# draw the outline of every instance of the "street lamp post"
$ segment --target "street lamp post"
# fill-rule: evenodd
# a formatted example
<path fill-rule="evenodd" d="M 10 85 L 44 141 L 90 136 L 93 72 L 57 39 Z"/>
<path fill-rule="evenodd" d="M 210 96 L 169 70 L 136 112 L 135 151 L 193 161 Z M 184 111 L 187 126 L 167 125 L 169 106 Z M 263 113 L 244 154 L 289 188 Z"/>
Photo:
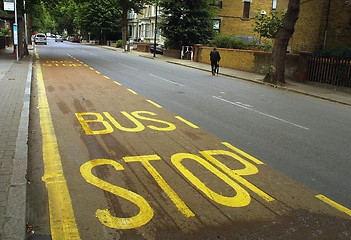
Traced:
<path fill-rule="evenodd" d="M 156 5 L 156 10 L 155 25 L 155 29 L 154 44 L 154 57 L 156 57 L 156 53 L 157 39 L 157 33 L 158 31 L 157 26 L 158 10 L 158 5 Z"/>

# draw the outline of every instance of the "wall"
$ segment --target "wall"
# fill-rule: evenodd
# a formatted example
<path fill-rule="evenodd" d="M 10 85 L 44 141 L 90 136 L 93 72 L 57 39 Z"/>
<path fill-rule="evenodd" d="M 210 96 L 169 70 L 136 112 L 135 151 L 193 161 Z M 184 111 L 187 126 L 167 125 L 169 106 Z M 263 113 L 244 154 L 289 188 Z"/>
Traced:
<path fill-rule="evenodd" d="M 329 21 L 326 48 L 333 48 L 345 46 L 351 46 L 351 4 L 350 0 L 348 5 L 345 0 L 340 0 L 336 1 L 331 1 Z"/>
<path fill-rule="evenodd" d="M 328 26 L 326 48 L 333 48 L 345 46 L 351 46 L 351 5 L 345 3 L 345 0 L 306 0 L 301 1 L 299 18 L 295 26 L 295 31 L 290 40 L 288 49 L 294 52 L 312 52 L 323 47 L 326 27 Z M 258 13 L 257 9 L 264 10 L 268 14 L 272 11 L 272 0 L 253 0 L 250 9 L 250 19 L 243 19 L 243 8 L 244 4 L 242 0 L 222 0 L 223 9 L 217 13 L 221 21 L 220 32 L 225 34 L 234 35 L 254 36 L 259 39 L 258 34 L 253 32 L 254 17 Z M 289 0 L 278 0 L 276 11 L 281 12 L 287 11 Z"/>
<path fill-rule="evenodd" d="M 163 51 L 163 55 L 169 57 L 180 59 L 181 57 L 181 52 L 182 51 L 178 50 L 164 49 Z"/>
<path fill-rule="evenodd" d="M 255 22 L 254 18 L 258 12 L 258 9 L 265 10 L 268 14 L 272 9 L 272 0 L 267 0 L 253 1 L 250 5 L 250 19 L 243 19 L 243 15 L 244 3 L 242 0 L 222 0 L 222 10 L 218 14 L 219 18 L 222 19 L 220 29 L 221 33 L 232 35 L 232 34 L 236 35 L 249 36 L 254 36 L 253 28 L 251 25 Z"/>
<path fill-rule="evenodd" d="M 264 73 L 264 69 L 270 65 L 271 53 L 267 52 L 262 52 L 245 50 L 219 48 L 217 49 L 220 53 L 221 57 L 220 66 L 223 67 L 229 68 L 260 73 Z M 297 71 L 298 71 L 298 64 L 300 55 L 296 54 L 287 54 L 285 76 L 294 79 Z M 197 59 L 197 61 L 210 64 L 209 55 L 213 48 L 209 47 L 196 47 L 195 52 L 196 55 L 194 59 Z"/>
<path fill-rule="evenodd" d="M 296 23 L 295 27 L 295 31 L 289 42 L 289 49 L 294 52 L 311 52 L 322 47 L 324 35 L 325 24 L 327 13 L 326 11 L 329 0 L 311 0 L 307 1 L 302 1 L 300 5 L 300 10 L 299 17 Z M 282 12 L 287 11 L 288 5 L 288 0 L 280 0 L 277 4 L 277 11 Z"/>

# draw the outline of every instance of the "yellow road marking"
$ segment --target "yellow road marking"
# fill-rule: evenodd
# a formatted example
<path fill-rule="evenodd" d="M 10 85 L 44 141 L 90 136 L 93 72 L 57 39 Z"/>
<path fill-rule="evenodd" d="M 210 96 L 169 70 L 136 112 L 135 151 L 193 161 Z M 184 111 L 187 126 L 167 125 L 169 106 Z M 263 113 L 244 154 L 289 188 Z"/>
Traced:
<path fill-rule="evenodd" d="M 234 153 L 228 151 L 220 150 L 211 150 L 207 151 L 200 151 L 200 152 L 204 157 L 231 177 L 257 194 L 261 197 L 268 202 L 274 201 L 275 199 L 267 194 L 251 183 L 242 177 L 240 176 L 249 175 L 253 175 L 258 173 L 259 172 L 256 166 L 255 166 L 251 163 L 249 161 L 245 160 Z M 246 168 L 235 170 L 233 170 L 229 168 L 224 164 L 217 160 L 214 156 L 216 156 L 217 155 L 225 155 L 231 157 L 236 160 L 242 163 L 245 167 Z"/>
<path fill-rule="evenodd" d="M 188 121 L 179 116 L 175 116 L 177 119 L 185 123 L 191 127 L 194 128 L 199 128 L 199 127 Z"/>
<path fill-rule="evenodd" d="M 144 155 L 146 156 L 141 156 L 125 157 L 122 159 L 126 162 L 141 162 L 142 164 L 148 171 L 156 181 L 158 184 L 170 198 L 174 203 L 180 212 L 186 216 L 187 218 L 195 216 L 195 215 L 173 190 L 166 182 L 153 166 L 151 165 L 150 161 L 158 160 L 162 160 L 159 156 L 155 155 Z"/>
<path fill-rule="evenodd" d="M 141 196 L 133 192 L 128 190 L 111 184 L 100 179 L 96 177 L 92 174 L 92 169 L 95 167 L 105 165 L 111 165 L 118 171 L 124 170 L 122 165 L 112 160 L 106 159 L 97 159 L 90 161 L 83 164 L 80 169 L 81 173 L 85 180 L 89 183 L 113 194 L 122 197 L 138 206 L 140 210 L 136 216 L 125 218 L 113 217 L 108 209 L 104 210 L 98 209 L 95 214 L 102 224 L 108 227 L 118 229 L 130 229 L 139 227 L 144 225 L 150 221 L 153 218 L 154 214 L 153 210 L 146 200 Z"/>
<path fill-rule="evenodd" d="M 72 204 L 65 177 L 64 178 L 61 160 L 58 149 L 58 145 L 51 117 L 50 109 L 46 95 L 45 86 L 40 65 L 39 63 L 38 70 L 38 97 L 39 103 L 40 123 L 42 134 L 42 145 L 44 168 L 44 175 L 41 179 L 45 182 L 48 193 L 49 211 L 50 218 L 51 234 L 53 240 L 60 239 L 80 239 L 80 237 L 74 215 Z"/>
<path fill-rule="evenodd" d="M 109 77 L 105 76 L 103 76 L 105 77 L 103 78 L 110 79 Z"/>
<path fill-rule="evenodd" d="M 251 198 L 248 192 L 235 182 L 207 161 L 199 156 L 187 153 L 179 153 L 171 156 L 171 161 L 178 170 L 190 181 L 200 190 L 211 199 L 216 202 L 222 205 L 232 207 L 242 207 L 246 206 L 250 204 Z M 206 168 L 230 186 L 236 191 L 236 195 L 232 197 L 227 197 L 217 193 L 212 190 L 208 187 L 181 163 L 185 159 L 190 159 L 195 161 L 200 164 Z"/>
<path fill-rule="evenodd" d="M 146 101 L 152 104 L 158 108 L 162 108 L 162 106 L 160 106 L 160 105 L 156 103 L 151 100 L 148 100 Z"/>
<path fill-rule="evenodd" d="M 35 55 L 36 59 L 39 59 L 39 54 L 37 52 L 36 46 L 34 46 Z"/>
<path fill-rule="evenodd" d="M 134 91 L 130 89 L 126 89 L 133 94 L 137 95 L 138 94 Z"/>
<path fill-rule="evenodd" d="M 226 142 L 222 142 L 222 144 L 226 146 L 236 152 L 249 159 L 255 163 L 261 165 L 265 164 L 264 163 L 248 154 L 237 148 Z"/>
<path fill-rule="evenodd" d="M 115 81 L 114 83 L 120 86 L 123 85 Z"/>
<path fill-rule="evenodd" d="M 98 71 L 94 71 L 98 74 L 102 74 Z"/>
<path fill-rule="evenodd" d="M 351 210 L 337 203 L 326 197 L 322 195 L 317 195 L 316 198 L 317 198 L 329 205 L 345 213 L 350 216 L 351 216 Z"/>

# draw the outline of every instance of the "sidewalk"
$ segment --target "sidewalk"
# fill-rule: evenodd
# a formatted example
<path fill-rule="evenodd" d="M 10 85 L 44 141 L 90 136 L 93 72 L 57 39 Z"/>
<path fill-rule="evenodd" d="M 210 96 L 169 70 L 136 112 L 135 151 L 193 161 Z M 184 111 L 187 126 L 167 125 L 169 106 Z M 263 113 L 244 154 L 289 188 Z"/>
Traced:
<path fill-rule="evenodd" d="M 286 80 L 286 86 L 275 85 L 263 82 L 264 75 L 256 73 L 226 68 L 220 68 L 220 75 L 231 77 L 269 86 L 276 88 L 301 94 L 329 101 L 351 106 L 351 88 L 341 87 L 324 84 L 319 83 L 311 82 L 302 83 L 289 80 Z M 186 60 L 172 58 L 157 54 L 156 58 L 153 58 L 153 54 L 145 52 L 140 52 L 133 50 L 125 53 L 157 60 L 192 68 L 206 71 L 211 72 L 210 67 L 208 64 Z M 124 49 L 119 49 L 112 47 L 104 46 L 102 47 L 111 50 L 120 52 L 124 52 Z"/>
<path fill-rule="evenodd" d="M 28 135 L 30 94 L 32 69 L 32 56 L 26 56 L 19 62 L 16 61 L 13 53 L 13 47 L 0 51 L 0 239 L 4 240 L 25 239 L 26 227 L 26 190 L 27 182 L 26 178 L 27 168 L 27 155 L 28 149 L 27 145 Z"/>

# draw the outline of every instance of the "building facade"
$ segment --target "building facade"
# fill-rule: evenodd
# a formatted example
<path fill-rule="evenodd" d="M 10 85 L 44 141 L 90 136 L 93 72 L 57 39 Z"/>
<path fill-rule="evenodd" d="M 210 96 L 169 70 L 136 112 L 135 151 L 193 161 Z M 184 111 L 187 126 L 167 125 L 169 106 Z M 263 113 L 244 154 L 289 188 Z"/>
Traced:
<path fill-rule="evenodd" d="M 347 46 L 351 46 L 351 1 L 339 0 L 301 0 L 299 19 L 298 20 L 295 27 L 295 32 L 292 37 L 289 44 L 289 49 L 293 52 L 311 52 L 317 49 L 326 48 L 333 48 Z M 220 22 L 220 33 L 247 36 L 255 36 L 252 25 L 255 23 L 255 16 L 262 10 L 268 14 L 272 11 L 285 12 L 287 9 L 289 0 L 223 0 L 221 4 L 223 9 L 217 14 Z"/>
<path fill-rule="evenodd" d="M 152 5 L 147 5 L 142 11 L 139 15 L 133 11 L 130 12 L 128 16 L 128 24 L 129 40 L 136 41 L 140 42 L 153 43 L 155 38 L 156 11 L 156 6 Z M 164 40 L 157 32 L 156 40 L 158 44 L 163 44 Z M 159 11 L 157 17 L 158 21 L 160 20 Z"/>
<path fill-rule="evenodd" d="M 327 49 L 347 46 L 351 46 L 351 0 L 301 0 L 299 19 L 298 20 L 295 27 L 295 32 L 291 38 L 288 49 L 292 52 L 312 52 L 318 49 L 327 48 Z M 256 15 L 262 13 L 268 14 L 272 11 L 283 12 L 287 11 L 289 0 L 224 0 L 218 1 L 214 4 L 218 9 L 214 22 L 214 27 L 216 31 L 224 34 L 255 37 L 259 39 L 258 34 L 253 31 Z M 154 36 L 156 13 L 156 6 L 150 5 L 143 9 L 141 14 L 137 14 L 131 11 L 129 15 L 129 36 L 131 40 L 146 42 L 154 42 Z M 157 38 L 157 42 L 163 44 L 164 40 L 158 33 Z M 158 21 L 160 15 L 158 13 Z"/>

